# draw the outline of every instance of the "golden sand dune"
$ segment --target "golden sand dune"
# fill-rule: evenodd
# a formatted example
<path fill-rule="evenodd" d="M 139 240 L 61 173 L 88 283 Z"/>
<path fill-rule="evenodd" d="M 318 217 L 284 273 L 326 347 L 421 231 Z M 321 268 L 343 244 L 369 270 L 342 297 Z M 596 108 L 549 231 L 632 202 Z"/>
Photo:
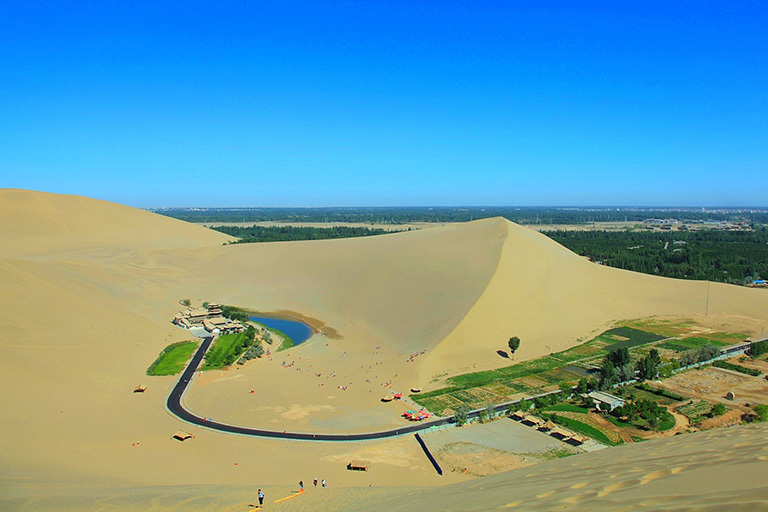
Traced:
<path fill-rule="evenodd" d="M 249 485 L 285 486 L 320 475 L 337 486 L 426 485 L 460 481 L 461 477 L 437 477 L 411 438 L 352 444 L 289 443 L 225 435 L 184 424 L 164 411 L 165 396 L 175 379 L 146 377 L 145 370 L 163 346 L 190 336 L 169 323 L 182 298 L 217 301 L 268 311 L 289 310 L 312 318 L 340 335 L 320 337 L 300 347 L 227 371 L 207 372 L 195 380 L 186 404 L 202 415 L 264 428 L 342 432 L 372 430 L 402 423 L 397 405 L 385 406 L 377 401 L 384 391 L 440 385 L 427 382 L 436 375 L 509 363 L 495 354 L 513 334 L 523 338 L 518 361 L 563 348 L 614 320 L 654 315 L 707 316 L 759 331 L 768 325 L 768 293 L 733 286 L 663 279 L 607 268 L 587 262 L 540 234 L 498 219 L 360 239 L 222 246 L 227 236 L 150 213 L 93 199 L 4 189 L 0 194 L 0 329 L 0 369 L 6 382 L 0 390 L 3 418 L 0 445 L 0 508 L 66 509 L 57 495 L 80 496 L 70 502 L 94 509 L 96 496 L 123 496 L 107 509 L 164 509 L 193 498 L 197 486 Z M 660 467 L 642 462 L 640 447 L 624 450 L 641 480 Z M 376 470 L 362 477 L 343 469 L 352 457 L 374 461 Z M 708 442 L 680 443 L 681 457 L 703 457 Z M 545 465 L 556 480 L 583 458 L 579 457 Z M 516 480 L 497 478 L 492 488 L 513 500 Z M 132 502 L 132 495 L 156 495 L 170 496 L 143 507 Z M 169 438 L 178 429 L 190 430 L 197 437 L 183 444 Z M 482 479 L 464 490 L 480 500 Z M 764 435 L 764 429 L 744 430 L 751 439 Z M 718 448 L 711 456 L 721 457 L 718 467 L 730 467 Z M 640 490 L 680 475 L 663 475 Z M 148 392 L 134 396 L 132 389 L 143 382 Z M 289 369 L 281 367 L 283 357 L 298 363 Z M 408 354 L 429 349 L 409 364 Z M 734 457 L 734 468 L 753 466 Z M 621 496 L 633 486 L 606 495 Z"/>
<path fill-rule="evenodd" d="M 121 250 L 158 249 L 200 246 L 226 242 L 233 239 L 226 235 L 183 222 L 113 203 L 79 196 L 64 195 L 15 189 L 0 189 L 0 232 L 3 236 L 3 243 L 0 247 L 0 256 L 44 258 L 48 257 L 61 259 L 67 256 L 88 253 L 98 257 L 112 256 Z"/>

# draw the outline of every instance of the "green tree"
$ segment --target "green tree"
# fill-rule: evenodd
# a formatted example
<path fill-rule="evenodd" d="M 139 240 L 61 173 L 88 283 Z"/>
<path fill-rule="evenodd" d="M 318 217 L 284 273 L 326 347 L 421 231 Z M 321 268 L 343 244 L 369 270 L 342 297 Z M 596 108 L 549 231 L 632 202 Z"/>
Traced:
<path fill-rule="evenodd" d="M 753 409 L 757 415 L 759 421 L 768 421 L 768 405 L 762 404 L 756 404 Z"/>
<path fill-rule="evenodd" d="M 520 338 L 516 336 L 509 338 L 508 344 L 510 351 L 514 354 L 519 347 L 520 345 Z"/>
<path fill-rule="evenodd" d="M 564 399 L 568 399 L 573 393 L 573 386 L 566 382 L 561 382 L 559 386 L 560 389 L 564 396 Z"/>
<path fill-rule="evenodd" d="M 712 407 L 711 411 L 710 411 L 713 417 L 716 416 L 720 416 L 726 413 L 727 410 L 725 405 L 721 403 L 717 403 Z"/>
<path fill-rule="evenodd" d="M 492 402 L 488 402 L 486 405 L 486 411 L 488 418 L 493 419 L 496 415 L 495 405 Z"/>
<path fill-rule="evenodd" d="M 612 361 L 607 358 L 606 359 L 603 364 L 602 372 L 601 377 L 599 384 L 599 389 L 604 390 L 608 389 L 618 382 L 618 373 L 615 366 Z"/>
<path fill-rule="evenodd" d="M 518 407 L 520 411 L 528 411 L 531 407 L 531 402 L 525 399 L 523 399 L 518 403 Z"/>
<path fill-rule="evenodd" d="M 187 307 L 188 307 L 192 304 L 191 303 L 190 299 L 186 298 L 186 299 L 181 300 L 181 304 Z"/>
<path fill-rule="evenodd" d="M 470 409 L 466 406 L 459 406 L 456 410 L 454 416 L 455 421 L 457 425 L 461 427 L 467 423 L 468 419 L 468 413 Z"/>
<path fill-rule="evenodd" d="M 627 347 L 621 347 L 616 349 L 612 350 L 607 354 L 606 359 L 610 361 L 617 368 L 625 366 L 630 364 L 631 360 L 629 352 Z"/>
<path fill-rule="evenodd" d="M 648 355 L 638 361 L 636 368 L 639 374 L 640 379 L 654 379 L 658 374 L 661 361 L 658 351 L 655 349 L 651 349 Z"/>
<path fill-rule="evenodd" d="M 589 389 L 589 385 L 588 380 L 587 378 L 581 378 L 578 382 L 577 387 L 577 391 L 579 394 L 583 394 L 587 393 Z"/>

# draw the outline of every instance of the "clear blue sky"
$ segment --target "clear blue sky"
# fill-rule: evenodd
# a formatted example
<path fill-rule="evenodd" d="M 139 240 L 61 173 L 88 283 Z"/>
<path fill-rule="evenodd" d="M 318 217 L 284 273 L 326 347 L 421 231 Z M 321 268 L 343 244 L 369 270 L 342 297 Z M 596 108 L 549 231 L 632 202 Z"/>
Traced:
<path fill-rule="evenodd" d="M 140 206 L 527 205 L 768 205 L 768 6 L 762 1 L 564 2 L 435 2 L 406 1 L 228 2 L 24 2 L 4 1 L 0 18 L 0 186 L 79 194 Z"/>

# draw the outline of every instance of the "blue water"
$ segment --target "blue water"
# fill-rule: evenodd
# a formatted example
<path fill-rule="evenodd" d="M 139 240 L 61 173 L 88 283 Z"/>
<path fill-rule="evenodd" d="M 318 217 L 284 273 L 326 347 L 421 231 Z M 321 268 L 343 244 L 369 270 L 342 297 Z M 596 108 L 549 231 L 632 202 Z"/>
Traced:
<path fill-rule="evenodd" d="M 313 329 L 304 323 L 292 320 L 268 317 L 261 317 L 251 316 L 249 320 L 265 325 L 266 327 L 279 330 L 284 333 L 292 340 L 294 345 L 299 345 L 308 339 L 314 333 Z"/>

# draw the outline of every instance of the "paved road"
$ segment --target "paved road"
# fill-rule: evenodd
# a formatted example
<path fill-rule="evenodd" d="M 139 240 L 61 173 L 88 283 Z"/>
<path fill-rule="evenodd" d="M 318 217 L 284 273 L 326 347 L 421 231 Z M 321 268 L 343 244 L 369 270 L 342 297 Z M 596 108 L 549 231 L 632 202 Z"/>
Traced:
<path fill-rule="evenodd" d="M 213 342 L 213 337 L 204 337 L 201 345 L 184 371 L 167 399 L 167 408 L 170 412 L 186 422 L 219 431 L 250 436 L 285 439 L 316 441 L 355 441 L 385 438 L 413 433 L 432 427 L 454 422 L 453 417 L 443 418 L 423 423 L 407 425 L 397 429 L 367 433 L 345 434 L 319 434 L 266 430 L 225 424 L 198 416 L 185 409 L 181 403 L 182 397 L 194 374 L 201 362 L 205 353 Z"/>

